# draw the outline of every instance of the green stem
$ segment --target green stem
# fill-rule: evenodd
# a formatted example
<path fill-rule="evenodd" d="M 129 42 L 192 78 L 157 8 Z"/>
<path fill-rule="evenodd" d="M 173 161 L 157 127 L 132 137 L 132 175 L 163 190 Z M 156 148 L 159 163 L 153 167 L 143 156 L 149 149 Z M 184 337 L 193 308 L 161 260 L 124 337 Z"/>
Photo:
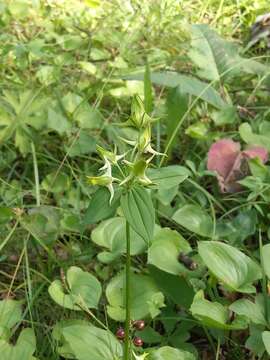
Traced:
<path fill-rule="evenodd" d="M 211 346 L 213 353 L 217 352 L 216 351 L 216 348 L 213 340 L 208 330 L 204 325 L 203 327 L 204 331 Z"/>
<path fill-rule="evenodd" d="M 263 245 L 262 241 L 261 230 L 259 232 L 259 241 L 260 259 L 262 271 L 262 290 L 264 299 L 265 313 L 265 317 L 268 325 L 269 318 L 268 313 L 268 297 L 267 284 L 267 280 L 266 275 L 264 269 L 263 256 L 262 258 Z"/>
<path fill-rule="evenodd" d="M 219 360 L 220 348 L 220 337 L 218 337 L 218 341 L 216 353 L 216 360 Z"/>
<path fill-rule="evenodd" d="M 131 265 L 130 248 L 130 226 L 128 222 L 126 222 L 126 295 L 126 314 L 125 329 L 125 333 L 124 354 L 124 360 L 129 360 L 130 358 L 130 305 L 130 269 Z"/>
<path fill-rule="evenodd" d="M 36 199 L 37 206 L 40 206 L 41 202 L 40 201 L 40 194 L 39 179 L 39 175 L 37 161 L 36 155 L 35 146 L 33 142 L 31 142 L 31 147 L 33 159 L 34 171 L 35 181 Z"/>

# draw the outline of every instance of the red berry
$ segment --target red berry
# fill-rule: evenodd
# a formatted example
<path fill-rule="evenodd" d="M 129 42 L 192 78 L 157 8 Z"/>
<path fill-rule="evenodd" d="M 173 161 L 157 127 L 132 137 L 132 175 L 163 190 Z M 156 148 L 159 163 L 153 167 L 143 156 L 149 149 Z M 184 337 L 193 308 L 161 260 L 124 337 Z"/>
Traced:
<path fill-rule="evenodd" d="M 137 329 L 135 330 L 141 331 L 145 328 L 145 324 L 144 320 L 137 320 L 133 322 L 133 326 Z"/>
<path fill-rule="evenodd" d="M 125 337 L 125 333 L 124 329 L 120 327 L 120 329 L 119 327 L 116 333 L 116 337 L 120 340 L 123 340 Z"/>
<path fill-rule="evenodd" d="M 138 347 L 144 346 L 143 345 L 143 340 L 139 337 L 135 337 L 133 340 L 134 345 Z"/>

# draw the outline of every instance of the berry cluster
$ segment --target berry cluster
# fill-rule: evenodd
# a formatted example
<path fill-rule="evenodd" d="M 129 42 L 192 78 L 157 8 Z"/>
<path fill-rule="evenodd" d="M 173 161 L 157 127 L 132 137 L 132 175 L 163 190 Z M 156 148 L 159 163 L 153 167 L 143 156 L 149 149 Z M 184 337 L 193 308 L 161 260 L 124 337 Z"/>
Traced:
<path fill-rule="evenodd" d="M 137 320 L 132 322 L 132 326 L 134 330 L 141 331 L 145 328 L 145 324 L 144 320 Z M 121 327 L 120 326 L 116 332 L 116 337 L 120 340 L 124 340 L 125 336 L 125 330 Z M 133 344 L 137 347 L 142 347 L 143 345 L 143 341 L 140 337 L 136 336 L 133 339 Z"/>

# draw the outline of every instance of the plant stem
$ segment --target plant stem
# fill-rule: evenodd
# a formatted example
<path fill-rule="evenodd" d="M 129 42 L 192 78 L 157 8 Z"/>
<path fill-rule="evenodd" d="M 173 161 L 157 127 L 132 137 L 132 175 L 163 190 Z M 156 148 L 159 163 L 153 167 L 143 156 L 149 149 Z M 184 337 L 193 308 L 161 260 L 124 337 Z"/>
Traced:
<path fill-rule="evenodd" d="M 219 360 L 220 348 L 220 337 L 218 337 L 218 341 L 216 353 L 216 360 Z"/>
<path fill-rule="evenodd" d="M 130 359 L 129 355 L 130 355 L 130 324 L 130 269 L 131 265 L 130 248 L 130 226 L 128 222 L 126 220 L 126 294 L 125 292 L 126 298 L 126 314 L 125 329 L 125 333 L 124 354 L 124 360 L 128 360 Z"/>
<path fill-rule="evenodd" d="M 37 161 L 36 155 L 35 146 L 33 142 L 31 142 L 31 147 L 33 159 L 34 171 L 35 181 L 36 199 L 37 206 L 40 206 L 40 194 L 39 179 L 39 175 Z"/>
<path fill-rule="evenodd" d="M 262 241 L 261 230 L 259 232 L 259 241 L 260 259 L 262 271 L 262 289 L 264 300 L 265 312 L 265 316 L 267 324 L 268 324 L 269 319 L 268 312 L 268 299 L 267 284 L 267 280 L 264 268 L 263 258 L 262 255 L 263 245 Z"/>

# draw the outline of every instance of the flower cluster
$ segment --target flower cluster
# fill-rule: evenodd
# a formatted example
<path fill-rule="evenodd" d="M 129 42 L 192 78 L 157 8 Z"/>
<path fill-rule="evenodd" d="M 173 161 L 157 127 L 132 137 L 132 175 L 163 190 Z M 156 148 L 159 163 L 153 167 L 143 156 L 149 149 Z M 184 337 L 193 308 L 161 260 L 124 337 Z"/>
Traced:
<path fill-rule="evenodd" d="M 153 118 L 145 112 L 143 101 L 139 96 L 135 96 L 132 102 L 130 118 L 126 122 L 121 124 L 121 127 L 128 127 L 134 129 L 137 135 L 137 140 L 132 140 L 121 138 L 123 142 L 124 142 L 133 147 L 133 150 L 118 156 L 116 147 L 113 152 L 107 150 L 97 145 L 97 151 L 99 155 L 104 162 L 104 165 L 98 170 L 103 171 L 103 174 L 99 176 L 89 176 L 87 177 L 89 185 L 98 185 L 107 187 L 111 194 L 110 201 L 111 202 L 114 196 L 114 187 L 113 183 L 119 183 L 120 186 L 132 183 L 137 182 L 145 186 L 149 186 L 153 184 L 151 180 L 146 176 L 146 171 L 154 156 L 162 154 L 154 150 L 151 145 L 151 129 L 152 123 L 157 120 Z M 113 176 L 113 167 L 117 168 L 120 174 L 121 178 L 117 178 Z"/>

